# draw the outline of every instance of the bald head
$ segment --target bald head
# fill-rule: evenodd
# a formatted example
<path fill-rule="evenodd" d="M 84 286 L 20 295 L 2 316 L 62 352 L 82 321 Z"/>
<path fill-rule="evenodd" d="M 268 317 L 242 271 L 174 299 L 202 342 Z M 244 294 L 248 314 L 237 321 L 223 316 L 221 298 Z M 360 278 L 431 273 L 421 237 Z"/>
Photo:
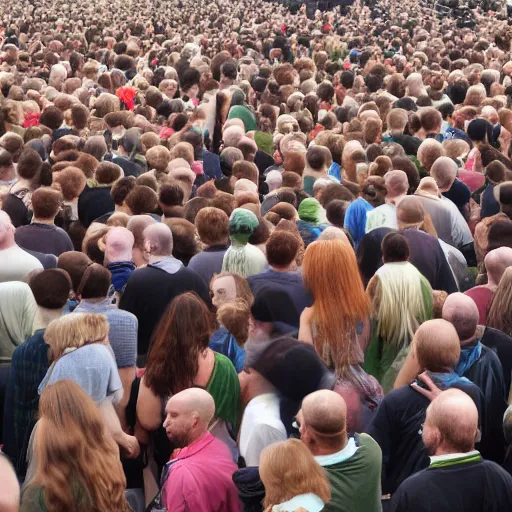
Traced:
<path fill-rule="evenodd" d="M 173 240 L 171 229 L 166 224 L 160 223 L 155 223 L 145 228 L 143 232 L 144 242 L 144 249 L 152 256 L 172 256 Z"/>
<path fill-rule="evenodd" d="M 425 321 L 416 331 L 413 341 L 419 365 L 423 370 L 427 370 L 433 372 L 446 372 L 452 370 L 458 362 L 460 355 L 460 345 L 459 338 L 454 326 L 446 320 L 440 319 Z"/>
<path fill-rule="evenodd" d="M 407 175 L 404 171 L 400 170 L 393 170 L 386 173 L 384 177 L 386 187 L 387 191 L 387 198 L 392 199 L 397 198 L 406 194 L 408 190 L 409 186 Z"/>
<path fill-rule="evenodd" d="M 436 182 L 440 191 L 443 192 L 450 189 L 457 175 L 458 168 L 456 163 L 449 157 L 442 156 L 437 158 L 431 168 L 430 173 Z"/>
<path fill-rule="evenodd" d="M 197 414 L 201 423 L 205 430 L 207 429 L 210 422 L 215 414 L 215 403 L 213 397 L 206 391 L 200 388 L 189 388 L 171 397 L 167 403 L 178 407 L 185 411 Z"/>
<path fill-rule="evenodd" d="M 510 266 L 512 266 L 512 248 L 506 247 L 500 247 L 489 252 L 485 257 L 484 262 L 488 277 L 488 285 L 497 287 L 506 269 Z"/>
<path fill-rule="evenodd" d="M 329 226 L 322 232 L 318 238 L 318 240 L 341 240 L 350 244 L 349 240 L 345 232 L 341 229 L 333 226 Z"/>
<path fill-rule="evenodd" d="M 321 390 L 308 395 L 303 399 L 302 406 L 302 412 L 305 423 L 320 433 L 329 435 L 338 434 L 344 431 L 346 427 L 346 421 L 347 409 L 344 399 L 336 392 L 329 390 Z"/>
<path fill-rule="evenodd" d="M 442 313 L 442 318 L 454 326 L 461 344 L 474 340 L 479 319 L 479 314 L 478 309 L 473 299 L 462 293 L 454 293 L 448 296 L 444 303 Z"/>
<path fill-rule="evenodd" d="M 20 488 L 18 480 L 12 466 L 6 457 L 0 454 L 0 510 L 3 512 L 16 512 L 19 510 L 20 494 Z"/>
<path fill-rule="evenodd" d="M 126 228 L 118 226 L 120 227 L 112 227 L 106 235 L 106 242 L 105 255 L 108 261 L 111 262 L 130 261 L 132 257 L 132 251 L 135 241 L 133 233 Z"/>
<path fill-rule="evenodd" d="M 473 450 L 478 431 L 478 411 L 474 402 L 466 393 L 457 389 L 450 389 L 441 393 L 428 407 L 423 432 L 424 443 L 431 455 L 455 453 L 466 453 Z"/>
<path fill-rule="evenodd" d="M 0 209 L 0 249 L 6 249 L 10 247 L 14 244 L 14 237 L 15 229 L 12 223 L 9 215 L 4 211 Z"/>

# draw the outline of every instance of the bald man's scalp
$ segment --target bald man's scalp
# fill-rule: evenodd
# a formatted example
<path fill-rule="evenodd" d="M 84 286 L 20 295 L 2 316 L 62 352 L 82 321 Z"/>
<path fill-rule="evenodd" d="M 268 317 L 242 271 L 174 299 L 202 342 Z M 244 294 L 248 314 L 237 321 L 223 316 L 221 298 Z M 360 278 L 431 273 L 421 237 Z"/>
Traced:
<path fill-rule="evenodd" d="M 150 254 L 153 256 L 171 256 L 173 248 L 173 238 L 171 230 L 165 223 L 157 223 L 147 226 L 144 230 L 143 234 L 144 238 L 144 244 L 149 243 Z"/>
<path fill-rule="evenodd" d="M 347 407 L 343 398 L 336 392 L 329 390 L 320 390 L 305 397 L 302 403 L 302 411 L 305 423 L 310 426 L 319 433 L 329 435 L 343 433 L 346 428 Z"/>
<path fill-rule="evenodd" d="M 215 403 L 213 398 L 206 390 L 199 388 L 189 388 L 177 394 L 170 398 L 169 402 L 174 403 L 179 403 L 179 405 L 184 407 L 188 411 L 197 413 L 203 426 L 207 428 L 215 413 Z"/>
<path fill-rule="evenodd" d="M 457 332 L 460 342 L 472 339 L 475 335 L 479 320 L 479 312 L 475 302 L 472 298 L 462 293 L 457 292 L 448 296 L 443 306 L 442 315 L 443 319 L 451 323 Z"/>
<path fill-rule="evenodd" d="M 500 247 L 489 252 L 485 257 L 484 262 L 489 280 L 489 284 L 498 285 L 507 267 L 512 266 L 512 248 L 506 247 Z"/>

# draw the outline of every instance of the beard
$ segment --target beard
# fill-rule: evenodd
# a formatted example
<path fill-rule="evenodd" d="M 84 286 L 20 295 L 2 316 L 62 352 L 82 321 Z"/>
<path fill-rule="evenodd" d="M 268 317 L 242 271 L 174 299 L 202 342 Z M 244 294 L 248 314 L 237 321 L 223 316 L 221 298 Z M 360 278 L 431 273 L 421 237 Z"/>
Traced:
<path fill-rule="evenodd" d="M 187 446 L 188 446 L 188 437 L 186 433 L 184 432 L 180 432 L 176 433 L 172 433 L 171 435 L 167 434 L 167 436 L 170 442 L 174 447 L 175 448 L 183 448 Z"/>

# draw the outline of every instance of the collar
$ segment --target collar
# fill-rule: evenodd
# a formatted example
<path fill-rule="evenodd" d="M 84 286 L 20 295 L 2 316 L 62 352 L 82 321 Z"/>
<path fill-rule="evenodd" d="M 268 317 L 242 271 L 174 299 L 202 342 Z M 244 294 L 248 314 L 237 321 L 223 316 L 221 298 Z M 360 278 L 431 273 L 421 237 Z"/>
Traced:
<path fill-rule="evenodd" d="M 86 299 L 82 299 L 79 304 L 78 307 L 80 309 L 85 309 L 91 311 L 99 309 L 104 309 L 111 306 L 111 303 L 109 298 L 105 298 L 105 299 L 100 301 L 94 302 L 89 301 Z"/>
<path fill-rule="evenodd" d="M 347 460 L 353 456 L 356 452 L 358 448 L 354 438 L 350 437 L 345 447 L 341 450 L 335 453 L 328 455 L 320 455 L 314 457 L 320 466 L 324 467 L 329 466 L 343 462 Z"/>
<path fill-rule="evenodd" d="M 218 252 L 227 250 L 229 246 L 226 244 L 220 244 L 218 245 L 214 245 L 210 246 L 203 250 L 203 252 Z"/>
<path fill-rule="evenodd" d="M 187 458 L 195 455 L 206 447 L 215 439 L 210 432 L 206 432 L 200 437 L 191 444 L 181 449 L 176 459 L 179 460 Z M 169 461 L 173 463 L 173 460 Z"/>
<path fill-rule="evenodd" d="M 272 510 L 278 512 L 291 512 L 295 511 L 300 508 L 305 508 L 309 512 L 319 512 L 323 509 L 325 504 L 316 494 L 312 493 L 307 493 L 298 495 L 291 499 L 287 501 L 275 506 Z"/>
<path fill-rule="evenodd" d="M 471 462 L 475 462 L 483 460 L 478 450 L 474 450 L 466 453 L 458 453 L 435 456 L 430 457 L 430 467 L 444 467 L 456 465 Z"/>

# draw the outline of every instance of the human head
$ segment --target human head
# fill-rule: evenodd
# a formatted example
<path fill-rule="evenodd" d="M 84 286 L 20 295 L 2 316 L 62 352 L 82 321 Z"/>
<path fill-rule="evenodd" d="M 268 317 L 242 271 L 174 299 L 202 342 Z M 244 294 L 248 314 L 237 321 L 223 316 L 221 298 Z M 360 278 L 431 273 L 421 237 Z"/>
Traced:
<path fill-rule="evenodd" d="M 404 171 L 397 170 L 393 170 L 388 172 L 384 177 L 386 189 L 387 189 L 386 200 L 392 201 L 396 201 L 406 194 L 409 188 L 408 178 Z"/>
<path fill-rule="evenodd" d="M 156 223 L 148 226 L 143 230 L 144 245 L 144 249 L 150 258 L 153 257 L 164 257 L 172 255 L 173 245 L 173 238 L 171 229 L 166 225 L 162 223 Z"/>
<path fill-rule="evenodd" d="M 468 296 L 461 293 L 451 293 L 444 303 L 442 313 L 442 318 L 452 324 L 456 330 L 462 345 L 474 340 L 479 319 L 479 314 L 478 309 L 474 301 Z"/>
<path fill-rule="evenodd" d="M 29 284 L 36 302 L 39 307 L 52 310 L 62 310 L 66 305 L 72 288 L 72 284 L 70 276 L 66 271 L 59 268 L 44 270 L 33 275 L 30 279 Z"/>
<path fill-rule="evenodd" d="M 430 174 L 435 180 L 439 188 L 439 192 L 445 192 L 449 190 L 456 178 L 458 168 L 456 163 L 451 158 L 442 156 L 435 161 L 430 170 Z"/>
<path fill-rule="evenodd" d="M 164 223 L 171 229 L 173 240 L 173 247 L 172 252 L 173 256 L 187 266 L 193 256 L 199 252 L 196 236 L 195 226 L 189 221 L 183 218 L 165 218 Z"/>
<path fill-rule="evenodd" d="M 57 185 L 60 190 L 65 201 L 73 201 L 77 199 L 86 186 L 86 178 L 82 170 L 73 166 L 69 166 L 60 171 L 53 173 L 53 184 Z"/>
<path fill-rule="evenodd" d="M 258 181 L 259 172 L 257 166 L 253 163 L 248 161 L 242 160 L 244 161 L 238 161 L 233 164 L 232 171 L 232 176 L 238 180 L 242 179 L 246 179 L 251 181 L 257 185 Z"/>
<path fill-rule="evenodd" d="M 229 238 L 229 218 L 225 212 L 215 207 L 207 207 L 200 210 L 196 216 L 195 221 L 195 226 L 200 239 L 206 246 L 227 245 Z"/>
<path fill-rule="evenodd" d="M 507 267 L 512 266 L 512 249 L 508 247 L 501 247 L 490 251 L 489 251 L 485 257 L 484 262 L 488 278 L 488 284 L 491 286 L 498 286 L 499 283 Z"/>
<path fill-rule="evenodd" d="M 294 234 L 284 231 L 274 231 L 270 236 L 266 244 L 267 261 L 272 268 L 279 269 L 285 269 L 290 267 L 290 265 L 294 264 L 300 247 L 299 241 Z"/>
<path fill-rule="evenodd" d="M 409 245 L 406 238 L 402 235 L 398 233 L 391 232 L 386 234 L 382 242 L 381 246 L 382 258 L 384 263 L 388 263 L 403 262 L 409 260 Z"/>
<path fill-rule="evenodd" d="M 42 161 L 40 156 L 35 150 L 27 148 L 28 149 L 24 149 L 20 156 L 19 156 L 17 168 L 18 175 L 22 178 L 30 181 L 38 178 L 39 175 L 42 168 Z"/>
<path fill-rule="evenodd" d="M 444 373 L 451 371 L 458 362 L 460 355 L 460 345 L 459 338 L 454 326 L 445 320 L 439 319 L 429 320 L 420 325 L 415 334 L 413 341 L 417 359 L 422 371 L 426 371 Z"/>
<path fill-rule="evenodd" d="M 36 189 L 32 195 L 32 208 L 34 216 L 34 219 L 48 221 L 53 221 L 60 209 L 62 202 L 62 196 L 59 191 L 51 188 L 43 187 L 43 188 Z"/>
<path fill-rule="evenodd" d="M 265 508 L 280 504 L 300 494 L 312 493 L 317 495 L 325 503 L 329 502 L 331 495 L 330 486 L 325 473 L 321 466 L 316 462 L 313 456 L 304 443 L 296 439 L 275 443 L 266 447 L 262 452 L 260 458 L 259 473 L 265 488 L 265 497 L 264 504 Z"/>
<path fill-rule="evenodd" d="M 155 212 L 158 206 L 158 197 L 155 191 L 149 187 L 142 185 L 137 185 L 127 194 L 125 201 L 127 207 L 133 215 L 140 215 Z"/>
<path fill-rule="evenodd" d="M 301 409 L 297 415 L 297 420 L 300 425 L 299 430 L 301 439 L 314 455 L 334 453 L 339 451 L 344 447 L 347 437 L 347 407 L 343 398 L 336 392 L 329 390 L 321 390 L 310 394 L 303 399 Z"/>
<path fill-rule="evenodd" d="M 512 288 L 512 268 L 508 267 L 505 270 L 489 307 L 487 317 L 487 326 L 497 329 L 509 335 L 512 333 L 512 317 L 509 305 L 511 300 Z"/>
<path fill-rule="evenodd" d="M 134 244 L 134 234 L 125 227 L 112 227 L 107 234 L 105 238 L 105 254 L 106 260 L 110 263 L 125 261 L 131 261 L 132 257 L 132 252 Z"/>
<path fill-rule="evenodd" d="M 217 308 L 225 304 L 233 301 L 239 298 L 250 304 L 253 304 L 253 295 L 246 279 L 240 275 L 232 272 L 222 272 L 219 274 L 214 275 L 210 284 L 210 288 L 212 299 L 212 304 Z"/>
<path fill-rule="evenodd" d="M 132 232 L 134 239 L 134 244 L 132 254 L 132 259 L 137 267 L 144 265 L 148 262 L 148 255 L 144 253 L 144 238 L 143 231 L 149 226 L 158 223 L 155 219 L 149 215 L 137 215 L 135 216 L 131 216 L 127 225 L 127 229 Z"/>
<path fill-rule="evenodd" d="M 437 159 L 443 155 L 443 148 L 442 144 L 434 139 L 429 139 L 424 140 L 418 148 L 417 157 L 420 163 L 424 168 L 426 172 L 430 172 L 431 167 Z"/>
<path fill-rule="evenodd" d="M 473 450 L 478 433 L 478 410 L 471 397 L 459 389 L 448 389 L 435 398 L 427 409 L 425 422 L 423 428 L 422 436 L 424 444 L 430 455 L 460 453 L 466 453 Z"/>
<path fill-rule="evenodd" d="M 309 168 L 317 172 L 321 172 L 325 171 L 332 162 L 332 158 L 329 149 L 323 146 L 314 145 L 310 145 L 307 151 L 306 156 L 306 162 Z"/>
<path fill-rule="evenodd" d="M 0 250 L 10 248 L 15 244 L 15 240 L 14 235 L 16 230 L 8 214 L 2 210 L 0 210 Z"/>
<path fill-rule="evenodd" d="M 132 177 L 123 177 L 113 184 L 111 191 L 111 195 L 112 199 L 117 207 L 121 207 L 125 205 L 126 198 L 130 192 L 136 185 L 136 180 Z"/>

